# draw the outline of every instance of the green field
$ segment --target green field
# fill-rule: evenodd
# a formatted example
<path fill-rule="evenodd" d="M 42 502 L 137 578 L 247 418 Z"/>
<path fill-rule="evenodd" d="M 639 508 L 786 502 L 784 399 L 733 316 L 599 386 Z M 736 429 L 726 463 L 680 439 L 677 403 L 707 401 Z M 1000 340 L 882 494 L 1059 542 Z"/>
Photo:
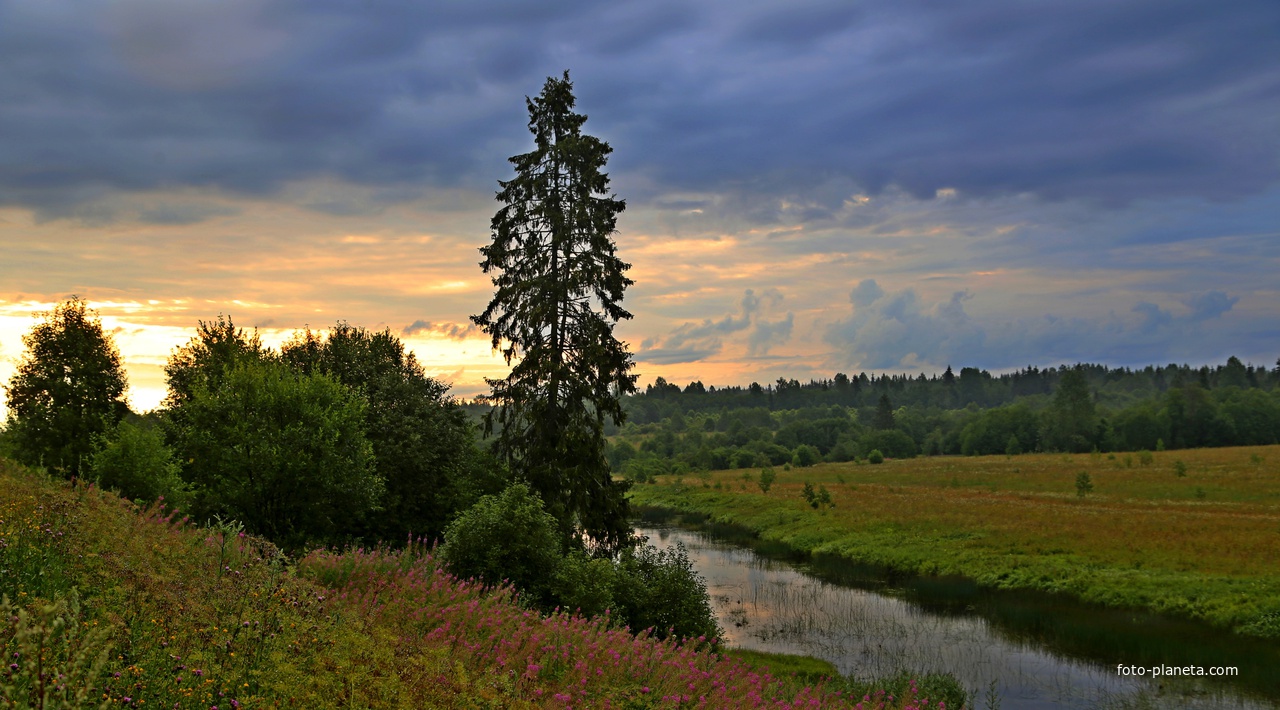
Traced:
<path fill-rule="evenodd" d="M 1009 457 L 935 457 L 884 461 L 881 465 L 843 463 L 775 471 L 777 478 L 766 494 L 759 487 L 760 470 L 717 471 L 700 476 L 660 477 L 656 484 L 638 484 L 631 490 L 634 504 L 706 516 L 714 522 L 742 526 L 764 539 L 804 552 L 839 556 L 853 561 L 925 575 L 963 575 L 989 587 L 1066 593 L 1084 601 L 1115 607 L 1136 608 L 1203 621 L 1250 636 L 1280 639 L 1280 445 L 1117 454 L 1034 454 Z M 828 490 L 833 505 L 813 508 L 801 494 L 807 481 L 815 491 Z M 1076 487 L 1082 473 L 1087 473 L 1091 490 Z"/>

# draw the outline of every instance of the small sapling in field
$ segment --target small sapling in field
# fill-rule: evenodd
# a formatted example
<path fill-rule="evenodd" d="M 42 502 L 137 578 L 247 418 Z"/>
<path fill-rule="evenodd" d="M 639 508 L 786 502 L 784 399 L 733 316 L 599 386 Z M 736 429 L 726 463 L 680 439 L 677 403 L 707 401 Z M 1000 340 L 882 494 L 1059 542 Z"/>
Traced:
<path fill-rule="evenodd" d="M 818 490 L 816 497 L 816 501 L 818 505 L 829 507 L 834 507 L 833 499 L 829 491 L 824 487 L 826 486 L 820 484 Z"/>
<path fill-rule="evenodd" d="M 760 472 L 758 484 L 763 493 L 767 494 L 772 484 L 776 479 L 776 474 L 771 467 L 765 467 Z"/>
<path fill-rule="evenodd" d="M 1082 498 L 1093 491 L 1093 486 L 1090 475 L 1087 471 L 1081 471 L 1076 478 L 1076 489 L 1078 497 Z"/>

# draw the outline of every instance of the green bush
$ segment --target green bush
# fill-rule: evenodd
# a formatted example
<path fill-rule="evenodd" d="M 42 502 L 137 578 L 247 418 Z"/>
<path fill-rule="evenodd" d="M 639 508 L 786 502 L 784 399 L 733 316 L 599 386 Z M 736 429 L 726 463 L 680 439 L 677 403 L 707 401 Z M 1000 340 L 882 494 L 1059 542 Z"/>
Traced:
<path fill-rule="evenodd" d="M 473 578 L 492 587 L 509 580 L 523 595 L 524 599 L 537 605 L 545 605 L 553 599 L 553 582 L 561 562 L 561 545 L 556 519 L 545 510 L 539 497 L 524 483 L 515 483 L 497 495 L 483 496 L 475 505 L 459 514 L 446 528 L 444 545 L 438 550 L 441 560 L 452 574 L 462 578 Z M 575 577 L 573 571 L 566 571 L 569 577 Z"/>
<path fill-rule="evenodd" d="M 857 444 L 850 440 L 843 440 L 836 444 L 827 455 L 826 460 L 832 462 L 844 462 L 851 461 L 857 458 L 859 453 Z"/>
<path fill-rule="evenodd" d="M 790 462 L 793 458 L 793 452 L 785 447 L 774 443 L 768 443 L 760 446 L 760 455 L 763 455 L 768 461 L 761 465 L 772 465 L 779 466 Z"/>
<path fill-rule="evenodd" d="M 693 568 L 683 544 L 661 552 L 648 544 L 621 552 L 617 570 L 617 582 L 612 593 L 618 604 L 619 620 L 625 622 L 634 632 L 651 628 L 656 637 L 703 638 L 709 641 L 719 637 L 720 631 L 710 604 L 705 582 Z"/>
<path fill-rule="evenodd" d="M 325 374 L 302 375 L 278 362 L 245 360 L 228 369 L 214 390 L 197 383 L 191 398 L 178 405 L 178 416 L 172 417 L 176 452 L 185 463 L 183 476 L 194 488 L 193 507 L 198 518 L 211 519 L 216 516 L 241 520 L 249 531 L 266 536 L 280 546 L 293 551 L 315 543 L 334 544 L 349 540 L 361 520 L 374 510 L 383 492 L 382 481 L 373 470 L 372 449 L 363 432 L 365 403 L 359 396 Z"/>
<path fill-rule="evenodd" d="M 171 507 L 186 507 L 190 491 L 179 475 L 180 466 L 158 430 L 122 421 L 109 435 L 97 437 L 97 449 L 92 457 L 88 477 L 102 487 L 118 491 L 127 498 L 151 502 L 163 497 Z"/>
<path fill-rule="evenodd" d="M 734 468 L 733 461 L 733 454 L 732 450 L 726 447 L 718 447 L 711 450 L 708 459 L 707 463 L 712 470 L 722 470 Z"/>
<path fill-rule="evenodd" d="M 622 467 L 621 471 L 624 478 L 635 483 L 646 483 L 654 481 L 656 476 L 668 473 L 669 462 L 659 458 L 653 454 L 647 452 L 627 461 Z"/>
<path fill-rule="evenodd" d="M 604 558 L 592 558 L 579 550 L 573 550 L 559 561 L 551 586 L 555 604 L 570 611 L 577 611 L 587 617 L 596 617 L 616 608 L 613 591 L 620 581 L 614 561 Z"/>
<path fill-rule="evenodd" d="M 867 458 L 868 462 L 872 464 L 882 464 L 885 458 L 879 449 L 873 449 L 868 453 Z"/>
<path fill-rule="evenodd" d="M 802 443 L 795 451 L 792 462 L 796 467 L 808 467 L 820 462 L 822 457 L 819 451 L 816 447 Z"/>
<path fill-rule="evenodd" d="M 862 437 L 860 443 L 862 451 L 880 450 L 884 456 L 892 458 L 914 458 L 917 454 L 917 448 L 914 440 L 903 431 L 895 429 L 872 431 Z"/>
<path fill-rule="evenodd" d="M 753 466 L 756 461 L 756 453 L 750 450 L 744 449 L 740 449 L 733 454 L 733 468 L 748 468 Z"/>
<path fill-rule="evenodd" d="M 652 627 L 658 637 L 714 637 L 719 634 L 703 580 L 695 573 L 684 549 L 660 551 L 647 544 L 622 551 L 616 559 L 590 556 L 580 549 L 562 553 L 555 519 L 544 510 L 541 500 L 523 483 L 517 483 L 496 496 L 486 496 L 455 519 L 446 530 L 446 542 L 438 551 L 439 559 L 452 574 L 494 587 L 508 580 L 521 594 L 522 601 L 547 612 L 555 606 L 591 617 L 610 611 L 611 618 L 637 631 Z"/>
<path fill-rule="evenodd" d="M 1022 447 L 1020 442 L 1016 435 L 1010 435 L 1009 439 L 1006 445 L 1005 453 L 1009 456 L 1016 456 L 1022 454 Z"/>

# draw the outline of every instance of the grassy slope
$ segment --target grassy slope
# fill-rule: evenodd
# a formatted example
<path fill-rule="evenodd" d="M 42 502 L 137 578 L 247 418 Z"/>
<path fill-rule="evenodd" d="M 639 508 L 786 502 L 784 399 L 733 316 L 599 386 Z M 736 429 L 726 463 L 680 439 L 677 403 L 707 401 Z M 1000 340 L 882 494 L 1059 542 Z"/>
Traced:
<path fill-rule="evenodd" d="M 1140 608 L 1202 620 L 1250 635 L 1280 638 L 1280 446 L 1157 452 L 1146 466 L 1138 454 L 1094 455 L 1033 454 L 1014 457 L 944 457 L 889 461 L 881 465 L 829 464 L 777 472 L 778 477 L 767 496 L 740 471 L 716 471 L 705 481 L 692 477 L 633 487 L 634 503 L 708 515 L 718 522 L 740 525 L 799 550 L 839 555 L 853 560 L 924 574 L 959 574 L 993 587 L 1067 592 L 1089 602 Z M 835 501 L 833 509 L 814 510 L 800 497 L 804 481 L 828 487 Z M 1094 492 L 1079 498 L 1074 481 L 1080 472 L 1089 472 Z M 1183 477 L 1177 474 L 1179 460 L 1186 466 Z"/>
<path fill-rule="evenodd" d="M 42 691 L 64 703 L 46 702 L 43 707 L 161 707 L 165 708 L 352 707 L 381 708 L 670 707 L 706 696 L 710 707 L 754 707 L 785 699 L 819 707 L 842 707 L 876 688 L 840 680 L 809 686 L 824 669 L 792 659 L 724 656 L 650 639 L 562 613 L 546 619 L 516 606 L 509 592 L 486 593 L 439 571 L 427 551 L 315 553 L 292 565 L 279 557 L 272 546 L 229 529 L 194 528 L 157 509 L 143 510 L 109 493 L 52 481 L 0 459 L 0 593 L 8 598 L 0 626 L 0 651 L 14 664 L 0 670 L 0 707 L 23 706 Z M 910 680 L 902 676 L 883 686 L 899 697 L 890 707 L 911 707 Z M 954 691 L 943 677 L 920 685 L 922 692 Z M 778 677 L 762 670 L 765 664 L 780 668 Z"/>

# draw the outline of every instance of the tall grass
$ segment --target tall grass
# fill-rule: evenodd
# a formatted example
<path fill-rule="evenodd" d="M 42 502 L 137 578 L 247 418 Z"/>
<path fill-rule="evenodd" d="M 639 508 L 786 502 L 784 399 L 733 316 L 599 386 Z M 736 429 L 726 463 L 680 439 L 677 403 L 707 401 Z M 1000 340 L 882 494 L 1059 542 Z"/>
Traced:
<path fill-rule="evenodd" d="M 590 620 L 564 611 L 545 617 L 521 607 L 510 589 L 486 590 L 446 574 L 420 543 L 401 550 L 318 551 L 293 564 L 273 546 L 226 523 L 199 529 L 163 504 L 144 508 L 90 486 L 72 487 L 0 461 L 0 581 L 7 600 L 0 637 L 7 668 L 0 671 L 0 708 L 39 707 L 219 708 L 456 707 L 533 708 L 786 707 L 943 708 L 898 678 L 853 697 L 844 681 L 815 682 L 809 676 L 773 675 L 746 661 L 616 627 L 605 617 Z"/>
<path fill-rule="evenodd" d="M 518 606 L 509 587 L 483 593 L 477 585 L 455 579 L 439 568 L 427 549 L 415 546 L 399 551 L 317 552 L 300 562 L 302 573 L 335 588 L 339 602 L 357 610 L 368 627 L 397 630 L 388 640 L 392 652 L 378 659 L 377 672 L 385 675 L 414 676 L 424 682 L 401 687 L 417 705 L 441 702 L 443 696 L 464 695 L 492 702 L 500 698 L 541 707 L 649 707 L 691 705 L 741 708 L 787 706 L 821 707 L 850 705 L 847 692 L 821 682 L 797 689 L 791 679 L 774 676 L 734 657 L 697 650 L 699 643 L 683 644 L 673 638 L 661 641 L 609 625 L 607 616 L 590 620 L 562 611 L 546 618 Z M 904 698 L 882 698 L 888 707 L 926 707 L 929 699 L 911 691 L 910 685 Z M 429 673 L 413 673 L 425 664 L 431 669 Z"/>

